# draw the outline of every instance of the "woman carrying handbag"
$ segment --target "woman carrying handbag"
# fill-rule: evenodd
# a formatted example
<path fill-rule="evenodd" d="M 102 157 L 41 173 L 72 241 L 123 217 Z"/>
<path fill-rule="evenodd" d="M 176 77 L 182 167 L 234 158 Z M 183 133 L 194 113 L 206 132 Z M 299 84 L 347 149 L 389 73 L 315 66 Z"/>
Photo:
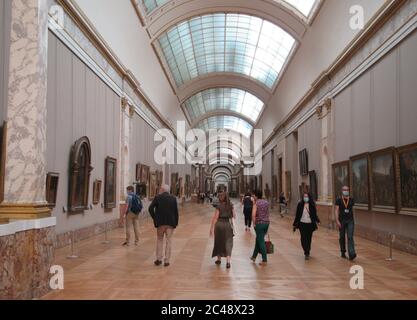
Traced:
<path fill-rule="evenodd" d="M 310 255 L 312 239 L 313 232 L 317 230 L 318 228 L 317 224 L 320 224 L 315 203 L 310 194 L 304 192 L 303 199 L 298 203 L 297 207 L 296 216 L 293 225 L 293 229 L 294 233 L 298 228 L 300 230 L 301 240 L 301 244 L 304 251 L 305 260 L 310 260 Z"/>
<path fill-rule="evenodd" d="M 270 223 L 269 214 L 269 202 L 262 198 L 262 191 L 258 190 L 255 194 L 255 203 L 253 207 L 252 217 L 255 230 L 256 234 L 256 239 L 254 251 L 251 260 L 255 262 L 259 253 L 262 255 L 262 262 L 259 264 L 262 266 L 267 266 L 267 250 L 265 240 L 265 236 L 268 232 L 269 227 Z"/>

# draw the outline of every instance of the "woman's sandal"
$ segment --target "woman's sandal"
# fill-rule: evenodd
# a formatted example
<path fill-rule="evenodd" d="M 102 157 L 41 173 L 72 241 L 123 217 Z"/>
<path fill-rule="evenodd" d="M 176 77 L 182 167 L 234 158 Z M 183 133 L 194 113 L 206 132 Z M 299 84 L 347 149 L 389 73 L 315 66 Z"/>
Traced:
<path fill-rule="evenodd" d="M 221 264 L 221 260 L 216 260 L 215 263 L 216 265 L 220 265 Z"/>
<path fill-rule="evenodd" d="M 227 269 L 230 269 L 231 268 L 231 264 L 229 263 L 227 263 L 226 266 Z"/>
<path fill-rule="evenodd" d="M 250 257 L 252 258 L 250 258 L 252 262 L 256 262 L 256 258 Z"/>

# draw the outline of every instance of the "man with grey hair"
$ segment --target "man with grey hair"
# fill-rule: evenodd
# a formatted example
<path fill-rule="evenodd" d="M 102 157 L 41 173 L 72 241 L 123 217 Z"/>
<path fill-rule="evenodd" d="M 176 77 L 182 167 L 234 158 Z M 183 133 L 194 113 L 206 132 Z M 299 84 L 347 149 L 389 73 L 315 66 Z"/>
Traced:
<path fill-rule="evenodd" d="M 178 211 L 177 199 L 169 193 L 170 189 L 169 185 L 161 185 L 160 192 L 154 199 L 149 207 L 149 212 L 154 222 L 154 225 L 157 230 L 157 237 L 156 260 L 154 263 L 157 267 L 162 264 L 163 255 L 164 237 L 166 242 L 165 251 L 164 266 L 167 267 L 170 265 L 171 250 L 172 242 L 172 237 L 174 230 L 178 225 L 179 216 Z"/>

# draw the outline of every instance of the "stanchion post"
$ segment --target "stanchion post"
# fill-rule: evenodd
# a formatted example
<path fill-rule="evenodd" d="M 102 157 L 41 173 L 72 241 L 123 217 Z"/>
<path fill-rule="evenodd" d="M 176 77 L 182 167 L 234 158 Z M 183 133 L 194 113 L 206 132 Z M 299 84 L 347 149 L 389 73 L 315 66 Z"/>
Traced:
<path fill-rule="evenodd" d="M 389 257 L 385 260 L 387 261 L 391 261 L 395 260 L 393 258 L 393 248 L 396 236 L 394 235 L 396 234 L 390 234 L 390 238 L 389 251 Z"/>
<path fill-rule="evenodd" d="M 107 222 L 105 222 L 104 229 L 104 234 L 105 238 L 103 242 L 101 243 L 104 244 L 108 244 L 111 242 L 108 239 L 108 233 Z"/>
<path fill-rule="evenodd" d="M 76 259 L 79 257 L 75 254 L 74 249 L 75 251 L 75 233 L 72 229 L 71 233 L 70 244 L 71 253 L 68 257 L 67 255 L 67 259 Z"/>

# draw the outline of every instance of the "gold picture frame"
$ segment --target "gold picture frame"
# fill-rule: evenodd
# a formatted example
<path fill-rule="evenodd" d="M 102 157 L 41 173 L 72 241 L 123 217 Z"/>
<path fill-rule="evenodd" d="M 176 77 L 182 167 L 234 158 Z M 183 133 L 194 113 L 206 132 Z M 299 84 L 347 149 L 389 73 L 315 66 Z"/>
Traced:
<path fill-rule="evenodd" d="M 46 199 L 49 208 L 54 208 L 56 207 L 59 182 L 59 173 L 52 172 L 48 172 L 46 178 Z"/>
<path fill-rule="evenodd" d="M 95 205 L 99 204 L 101 196 L 101 190 L 102 180 L 95 180 L 93 184 L 93 205 Z"/>
<path fill-rule="evenodd" d="M 396 177 L 397 175 L 396 170 L 395 147 L 390 147 L 371 153 L 370 156 L 370 191 L 371 209 L 375 211 L 379 211 L 391 213 L 396 213 L 397 207 Z"/>
<path fill-rule="evenodd" d="M 117 159 L 108 156 L 105 160 L 105 171 L 104 194 L 104 209 L 112 209 L 116 207 L 116 198 L 117 176 Z"/>
<path fill-rule="evenodd" d="M 349 165 L 350 167 L 349 171 L 350 177 L 350 188 L 351 194 L 355 201 L 355 206 L 367 209 L 371 208 L 370 176 L 370 153 L 363 153 L 358 155 L 352 156 L 349 161 Z"/>
<path fill-rule="evenodd" d="M 398 212 L 401 214 L 417 216 L 417 143 L 415 143 L 397 148 L 395 153 L 396 163 L 396 170 L 397 204 Z"/>

